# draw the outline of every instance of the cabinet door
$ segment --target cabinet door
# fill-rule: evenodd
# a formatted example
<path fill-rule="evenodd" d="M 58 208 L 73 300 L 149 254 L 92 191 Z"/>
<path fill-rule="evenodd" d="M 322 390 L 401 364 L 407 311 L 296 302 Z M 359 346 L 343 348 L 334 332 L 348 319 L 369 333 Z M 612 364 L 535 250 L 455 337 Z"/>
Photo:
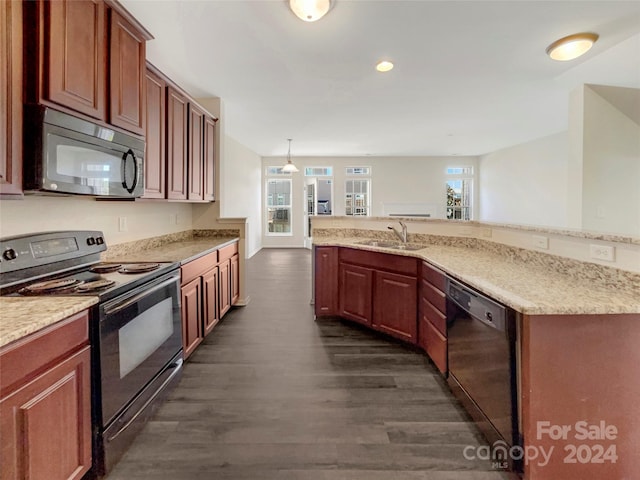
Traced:
<path fill-rule="evenodd" d="M 393 336 L 413 343 L 417 343 L 417 278 L 388 272 L 376 271 L 375 276 L 374 289 L 373 326 L 378 329 Z"/>
<path fill-rule="evenodd" d="M 110 10 L 110 123 L 140 135 L 144 135 L 145 99 L 145 53 L 146 43 L 144 38 L 133 26 L 114 10 Z"/>
<path fill-rule="evenodd" d="M 60 1 L 43 2 L 45 10 L 44 21 L 49 23 L 45 26 L 45 40 L 44 44 L 47 49 L 44 56 L 45 65 L 43 73 L 43 95 L 49 100 L 77 111 L 102 120 L 106 119 L 105 105 L 106 101 L 106 70 L 107 46 L 105 35 L 105 7 L 102 0 L 75 1 L 71 0 L 58 0 Z"/>
<path fill-rule="evenodd" d="M 34 379 L 0 401 L 0 436 L 2 440 L 0 459 L 3 480 L 34 479 L 61 480 L 79 479 L 91 468 L 91 399 L 90 376 L 90 348 L 88 346 Z"/>
<path fill-rule="evenodd" d="M 345 318 L 357 321 L 367 325 L 371 325 L 372 299 L 372 285 L 373 271 L 367 268 L 343 263 L 339 266 L 340 273 L 339 292 L 339 305 L 340 315 Z"/>
<path fill-rule="evenodd" d="M 220 263 L 219 268 L 219 300 L 220 310 L 219 315 L 220 319 L 231 309 L 231 298 L 230 294 L 231 290 L 231 279 L 230 258 Z"/>
<path fill-rule="evenodd" d="M 203 151 L 204 143 L 203 139 L 204 123 L 204 112 L 198 107 L 189 103 L 188 152 L 188 200 L 203 200 L 203 164 L 204 158 Z"/>
<path fill-rule="evenodd" d="M 162 77 L 147 69 L 146 74 L 146 115 L 145 124 L 146 148 L 144 164 L 144 177 L 145 181 L 144 188 L 144 198 L 165 198 L 166 184 L 165 176 L 166 166 L 165 146 L 166 82 Z"/>
<path fill-rule="evenodd" d="M 203 337 L 202 330 L 202 301 L 201 278 L 198 277 L 181 288 L 182 306 L 182 318 L 183 340 L 184 357 L 187 358 L 201 342 Z"/>
<path fill-rule="evenodd" d="M 215 201 L 215 125 L 216 121 L 212 118 L 205 115 L 204 122 L 204 200 L 209 201 Z"/>
<path fill-rule="evenodd" d="M 423 316 L 420 322 L 421 336 L 420 343 L 424 345 L 427 353 L 441 373 L 446 374 L 447 372 L 447 340 L 427 318 Z"/>
<path fill-rule="evenodd" d="M 314 296 L 315 308 L 315 315 L 336 315 L 338 310 L 338 247 L 324 247 L 320 246 L 315 248 Z"/>
<path fill-rule="evenodd" d="M 14 195 L 22 193 L 22 25 L 22 3 L 18 1 L 1 1 L 0 6 L 0 194 Z"/>
<path fill-rule="evenodd" d="M 231 277 L 230 286 L 231 305 L 235 304 L 239 298 L 240 281 L 239 274 L 239 255 L 237 254 L 231 258 L 230 263 L 230 273 Z"/>
<path fill-rule="evenodd" d="M 219 321 L 218 312 L 219 305 L 218 297 L 219 293 L 218 289 L 219 279 L 219 267 L 214 267 L 214 268 L 202 275 L 203 293 L 203 315 L 204 313 L 203 324 L 204 336 L 208 335 Z"/>
<path fill-rule="evenodd" d="M 167 198 L 178 200 L 187 200 L 187 133 L 188 103 L 187 98 L 170 86 L 167 89 L 167 155 Z"/>

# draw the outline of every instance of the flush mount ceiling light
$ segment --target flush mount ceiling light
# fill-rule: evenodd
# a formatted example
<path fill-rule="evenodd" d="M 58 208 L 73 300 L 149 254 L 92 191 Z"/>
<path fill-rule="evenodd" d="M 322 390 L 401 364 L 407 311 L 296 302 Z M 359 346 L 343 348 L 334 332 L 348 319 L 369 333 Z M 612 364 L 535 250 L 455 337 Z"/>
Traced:
<path fill-rule="evenodd" d="M 287 173 L 294 173 L 299 171 L 296 166 L 292 163 L 291 158 L 291 143 L 292 139 L 287 139 L 289 143 L 288 151 L 287 156 L 287 162 L 283 168 L 282 167 L 282 172 Z"/>
<path fill-rule="evenodd" d="M 393 69 L 394 68 L 394 64 L 392 62 L 388 61 L 381 61 L 376 64 L 376 70 L 380 72 L 387 72 Z"/>
<path fill-rule="evenodd" d="M 596 33 L 579 33 L 577 34 L 569 35 L 554 42 L 546 49 L 546 53 L 554 60 L 561 61 L 566 61 L 575 59 L 587 52 L 599 37 Z"/>
<path fill-rule="evenodd" d="M 308 22 L 316 21 L 323 17 L 330 9 L 332 5 L 332 0 L 289 0 L 289 5 L 294 14 L 302 20 Z"/>

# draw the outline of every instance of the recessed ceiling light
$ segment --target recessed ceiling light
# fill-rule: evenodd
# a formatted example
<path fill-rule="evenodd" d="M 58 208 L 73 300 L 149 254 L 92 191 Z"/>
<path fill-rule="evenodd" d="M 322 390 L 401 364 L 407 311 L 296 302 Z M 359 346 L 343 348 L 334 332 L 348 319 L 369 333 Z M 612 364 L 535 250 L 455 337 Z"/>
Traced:
<path fill-rule="evenodd" d="M 575 59 L 587 52 L 599 37 L 596 33 L 579 33 L 564 37 L 554 42 L 546 49 L 546 53 L 553 59 L 559 61 L 566 61 Z"/>
<path fill-rule="evenodd" d="M 380 72 L 387 72 L 393 69 L 394 67 L 393 63 L 389 61 L 380 61 L 376 66 L 376 70 Z"/>

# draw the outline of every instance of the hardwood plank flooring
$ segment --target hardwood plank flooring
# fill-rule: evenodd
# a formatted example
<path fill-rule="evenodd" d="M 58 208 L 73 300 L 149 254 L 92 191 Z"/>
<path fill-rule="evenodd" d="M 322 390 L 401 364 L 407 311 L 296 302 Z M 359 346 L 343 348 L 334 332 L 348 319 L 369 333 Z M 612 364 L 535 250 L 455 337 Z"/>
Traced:
<path fill-rule="evenodd" d="M 463 447 L 483 445 L 483 440 L 424 353 L 393 340 L 337 318 L 314 319 L 311 304 L 311 252 L 303 249 L 264 249 L 247 262 L 247 283 L 251 301 L 246 307 L 232 309 L 185 364 L 183 378 L 110 475 L 107 480 L 250 480 L 501 480 L 509 477 L 491 468 L 490 462 L 465 460 Z"/>

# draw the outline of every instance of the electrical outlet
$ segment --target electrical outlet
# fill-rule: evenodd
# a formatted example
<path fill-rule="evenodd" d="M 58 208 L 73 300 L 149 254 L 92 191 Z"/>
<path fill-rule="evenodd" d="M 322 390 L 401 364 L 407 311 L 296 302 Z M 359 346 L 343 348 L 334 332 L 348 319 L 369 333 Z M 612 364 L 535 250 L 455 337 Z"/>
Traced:
<path fill-rule="evenodd" d="M 180 223 L 180 219 L 179 214 L 176 213 L 175 216 L 175 225 L 179 225 Z"/>
<path fill-rule="evenodd" d="M 615 247 L 611 246 L 602 245 L 598 245 L 590 244 L 590 254 L 591 258 L 600 260 L 609 261 L 614 261 L 615 257 Z"/>
<path fill-rule="evenodd" d="M 491 238 L 492 236 L 492 230 L 489 228 L 482 228 L 480 234 L 481 232 L 481 236 L 485 238 Z"/>
<path fill-rule="evenodd" d="M 118 227 L 120 232 L 127 232 L 128 230 L 127 221 L 127 217 L 118 217 Z"/>
<path fill-rule="evenodd" d="M 532 235 L 533 246 L 540 249 L 548 249 L 549 247 L 548 237 L 544 236 L 536 235 Z"/>

